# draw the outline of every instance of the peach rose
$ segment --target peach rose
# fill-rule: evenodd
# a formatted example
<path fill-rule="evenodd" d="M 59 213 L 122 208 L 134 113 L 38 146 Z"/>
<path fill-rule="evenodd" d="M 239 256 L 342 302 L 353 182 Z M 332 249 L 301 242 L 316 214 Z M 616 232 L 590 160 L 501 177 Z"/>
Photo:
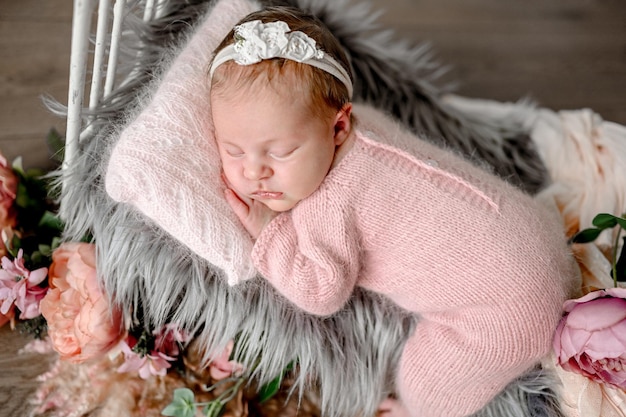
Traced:
<path fill-rule="evenodd" d="M 48 331 L 53 347 L 63 358 L 72 362 L 79 363 L 106 353 L 125 335 L 121 311 L 110 306 L 98 283 L 95 265 L 95 245 L 85 243 L 64 243 L 54 251 L 49 272 L 50 289 L 41 302 L 41 311 L 48 324 Z"/>

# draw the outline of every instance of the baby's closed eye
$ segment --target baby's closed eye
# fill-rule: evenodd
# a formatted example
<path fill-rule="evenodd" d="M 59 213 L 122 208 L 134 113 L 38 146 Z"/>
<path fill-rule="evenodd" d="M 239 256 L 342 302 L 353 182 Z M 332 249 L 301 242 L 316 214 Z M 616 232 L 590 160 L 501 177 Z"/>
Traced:
<path fill-rule="evenodd" d="M 292 147 L 290 148 L 286 148 L 274 150 L 269 152 L 268 154 L 273 158 L 279 160 L 283 159 L 287 159 L 289 157 L 294 154 L 297 149 L 297 147 Z"/>
<path fill-rule="evenodd" d="M 225 147 L 224 150 L 228 156 L 229 155 L 231 157 L 240 157 L 244 155 L 244 151 L 236 147 Z"/>

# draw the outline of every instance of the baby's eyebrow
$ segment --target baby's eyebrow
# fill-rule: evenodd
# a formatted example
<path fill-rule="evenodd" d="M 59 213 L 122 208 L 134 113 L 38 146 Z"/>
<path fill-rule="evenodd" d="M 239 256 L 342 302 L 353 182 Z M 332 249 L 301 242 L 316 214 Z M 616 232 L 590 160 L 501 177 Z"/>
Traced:
<path fill-rule="evenodd" d="M 231 152 L 243 153 L 245 153 L 244 152 L 243 148 L 237 145 L 229 143 L 225 143 L 227 144 L 222 144 L 222 147 L 224 147 L 226 152 L 233 153 Z"/>
<path fill-rule="evenodd" d="M 239 146 L 231 142 L 227 141 L 220 140 L 216 135 L 216 138 L 215 138 L 218 143 L 223 145 L 234 146 L 238 147 Z"/>

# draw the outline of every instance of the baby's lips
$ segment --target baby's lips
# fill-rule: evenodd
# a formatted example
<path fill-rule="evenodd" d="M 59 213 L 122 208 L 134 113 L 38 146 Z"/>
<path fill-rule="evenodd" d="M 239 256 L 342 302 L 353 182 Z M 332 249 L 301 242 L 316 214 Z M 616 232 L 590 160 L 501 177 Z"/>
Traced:
<path fill-rule="evenodd" d="M 283 194 L 282 192 L 262 191 L 257 191 L 252 194 L 253 197 L 255 197 L 263 199 L 278 199 L 282 198 Z"/>

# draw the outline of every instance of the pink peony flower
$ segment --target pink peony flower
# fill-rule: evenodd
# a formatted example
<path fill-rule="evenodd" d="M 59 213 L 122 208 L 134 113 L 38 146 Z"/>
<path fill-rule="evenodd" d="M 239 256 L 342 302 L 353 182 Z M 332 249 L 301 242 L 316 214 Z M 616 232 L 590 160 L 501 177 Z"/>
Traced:
<path fill-rule="evenodd" d="M 240 374 L 244 369 L 243 365 L 235 361 L 229 360 L 230 356 L 234 347 L 234 342 L 230 341 L 222 352 L 212 359 L 209 365 L 209 373 L 212 378 L 217 381 L 230 377 L 230 376 Z"/>
<path fill-rule="evenodd" d="M 16 223 L 16 219 L 17 213 L 15 209 L 14 204 L 17 193 L 18 183 L 18 179 L 13 170 L 8 164 L 6 158 L 0 154 L 0 229 L 4 229 L 6 227 L 14 227 Z"/>
<path fill-rule="evenodd" d="M 46 293 L 48 289 L 38 285 L 46 278 L 48 272 L 47 268 L 40 268 L 31 272 L 24 266 L 23 251 L 20 249 L 16 258 L 12 261 L 6 256 L 1 259 L 2 267 L 0 270 L 0 314 L 5 317 L 13 317 L 15 306 L 20 310 L 19 318 L 23 320 L 35 318 L 40 315 L 40 302 Z"/>
<path fill-rule="evenodd" d="M 568 314 L 562 318 L 557 328 L 554 341 L 554 348 L 559 364 L 563 369 L 581 374 L 595 381 L 624 389 L 626 388 L 626 288 L 611 288 L 610 289 L 594 291 L 576 300 L 569 300 L 564 303 L 564 309 Z"/>
<path fill-rule="evenodd" d="M 48 324 L 48 331 L 53 347 L 64 359 L 77 363 L 96 357 L 105 353 L 118 342 L 125 332 L 122 322 L 122 315 L 120 310 L 111 306 L 98 284 L 95 263 L 95 245 L 86 243 L 64 243 L 54 251 L 49 276 L 50 290 L 41 303 L 41 311 Z"/>

